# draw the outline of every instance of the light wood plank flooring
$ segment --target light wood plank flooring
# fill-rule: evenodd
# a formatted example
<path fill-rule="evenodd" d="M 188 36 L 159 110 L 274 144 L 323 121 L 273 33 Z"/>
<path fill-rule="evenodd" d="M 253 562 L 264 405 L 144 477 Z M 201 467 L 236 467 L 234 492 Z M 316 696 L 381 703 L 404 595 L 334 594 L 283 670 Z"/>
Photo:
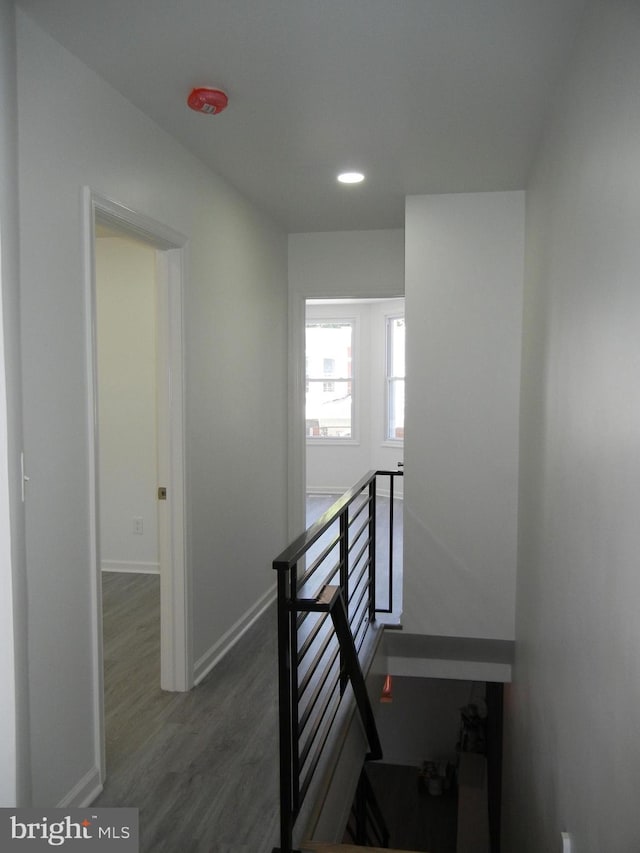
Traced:
<path fill-rule="evenodd" d="M 141 853 L 269 853 L 278 838 L 277 662 L 275 605 L 250 629 L 202 684 L 187 694 L 163 693 L 159 687 L 159 579 L 153 576 L 104 574 L 104 611 L 107 753 L 107 781 L 95 806 L 128 806 L 140 809 Z"/>
<path fill-rule="evenodd" d="M 159 685 L 159 576 L 105 572 L 103 576 L 106 740 L 107 748 L 107 778 L 103 792 L 94 804 L 98 806 L 131 806 L 140 809 L 141 853 L 269 853 L 277 840 L 279 822 L 278 777 L 277 656 L 275 603 L 252 627 L 202 684 L 187 694 L 161 692 Z M 309 501 L 309 523 L 335 501 L 334 497 Z M 401 552 L 401 532 L 395 547 Z M 395 517 L 402 519 L 400 506 Z M 386 601 L 382 588 L 379 599 Z"/>

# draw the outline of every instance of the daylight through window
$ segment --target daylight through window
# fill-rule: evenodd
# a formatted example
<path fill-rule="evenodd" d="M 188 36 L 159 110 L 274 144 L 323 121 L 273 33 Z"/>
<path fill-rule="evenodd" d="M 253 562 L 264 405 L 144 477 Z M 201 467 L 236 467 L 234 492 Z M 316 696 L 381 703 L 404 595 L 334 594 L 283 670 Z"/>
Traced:
<path fill-rule="evenodd" d="M 306 323 L 306 349 L 305 353 L 306 373 L 305 379 L 306 395 L 306 434 L 309 439 L 353 439 L 354 380 L 353 361 L 353 350 L 354 324 L 352 320 L 319 320 Z"/>
<path fill-rule="evenodd" d="M 387 317 L 386 354 L 387 414 L 386 425 L 386 439 L 400 441 L 404 439 L 405 370 L 405 321 L 403 316 Z"/>

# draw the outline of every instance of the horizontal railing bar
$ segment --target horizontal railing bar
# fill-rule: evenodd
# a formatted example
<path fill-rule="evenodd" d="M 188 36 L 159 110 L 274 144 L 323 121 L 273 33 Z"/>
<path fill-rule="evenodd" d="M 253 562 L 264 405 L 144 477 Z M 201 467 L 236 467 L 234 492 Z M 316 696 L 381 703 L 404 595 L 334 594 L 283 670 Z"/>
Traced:
<path fill-rule="evenodd" d="M 320 537 L 340 515 L 360 494 L 376 476 L 376 471 L 370 471 L 355 485 L 343 495 L 309 528 L 297 537 L 295 541 L 276 558 L 273 563 L 273 568 L 278 571 L 289 570 Z"/>
<path fill-rule="evenodd" d="M 339 655 L 339 646 L 337 646 L 332 656 L 328 662 L 318 682 L 316 687 L 309 697 L 305 710 L 301 716 L 299 722 L 299 730 L 300 736 L 304 731 L 308 720 L 312 713 L 328 677 L 336 663 Z"/>
<path fill-rule="evenodd" d="M 300 801 L 303 801 L 307 792 L 327 741 L 334 721 L 337 715 L 340 705 L 340 697 L 339 695 L 331 718 L 327 723 L 322 738 L 317 747 L 309 767 L 306 772 L 304 780 L 300 786 Z M 336 687 L 339 685 L 336 682 Z"/>
<path fill-rule="evenodd" d="M 355 535 L 350 538 L 349 547 L 349 551 L 353 550 L 357 545 L 362 536 L 367 533 L 370 523 L 371 516 L 367 516 Z"/>
<path fill-rule="evenodd" d="M 350 616 L 350 622 L 353 622 L 362 600 L 362 594 L 367 594 L 370 590 L 370 579 L 367 565 L 364 566 L 364 574 L 361 574 L 357 583 L 353 585 L 348 604 L 348 612 L 354 616 Z"/>
<path fill-rule="evenodd" d="M 370 572 L 371 560 L 367 558 L 363 562 L 361 567 L 357 574 L 355 572 L 350 576 L 349 597 L 349 602 L 351 602 L 362 579 L 363 575 L 368 576 Z"/>
<path fill-rule="evenodd" d="M 331 640 L 335 638 L 334 633 L 329 633 L 321 645 L 318 651 L 309 665 L 305 674 L 300 682 L 298 690 L 299 697 L 302 698 L 307 689 L 312 678 L 318 668 L 320 663 L 330 644 Z"/>
<path fill-rule="evenodd" d="M 350 622 L 356 621 L 355 620 L 357 613 L 369 591 L 369 582 L 367 581 L 364 585 L 364 587 L 360 594 L 359 598 L 355 603 L 352 608 L 353 614 L 353 618 Z"/>
<path fill-rule="evenodd" d="M 363 512 L 369 508 L 372 502 L 371 496 L 367 494 L 363 494 L 363 503 L 359 506 L 354 514 L 350 517 L 349 522 L 349 528 L 356 522 Z"/>
<path fill-rule="evenodd" d="M 331 701 L 335 698 L 336 692 L 339 687 L 339 681 L 336 681 L 330 691 L 327 700 L 312 729 L 305 745 L 300 752 L 300 768 L 303 769 L 305 765 L 320 732 L 327 713 L 330 709 Z"/>
<path fill-rule="evenodd" d="M 354 614 L 354 619 L 352 625 L 352 636 L 359 652 L 362 644 L 366 636 L 368 625 L 368 607 L 366 607 L 364 613 L 360 614 L 357 622 Z"/>
<path fill-rule="evenodd" d="M 312 606 L 320 598 L 323 590 L 330 586 L 334 586 L 337 584 L 331 582 L 332 580 L 337 582 L 340 570 L 340 566 L 337 562 L 331 571 L 318 585 L 312 594 L 303 598 L 297 598 L 292 600 L 290 605 L 293 610 L 298 610 L 298 604 L 302 604 L 304 608 L 298 616 L 296 624 L 299 629 L 304 621 L 310 613 L 317 613 L 320 609 Z M 320 608 L 321 611 L 326 608 Z"/>
<path fill-rule="evenodd" d="M 338 545 L 342 538 L 341 534 L 337 533 L 329 544 L 323 550 L 304 573 L 298 583 L 298 589 L 300 589 L 318 569 L 330 554 Z"/>
<path fill-rule="evenodd" d="M 357 570 L 358 563 L 359 563 L 362 557 L 368 550 L 372 540 L 371 537 L 368 537 L 356 557 L 353 561 L 353 569 L 350 573 L 350 579 L 353 575 L 353 572 Z M 366 569 L 370 563 L 370 560 L 368 557 L 364 564 Z"/>
<path fill-rule="evenodd" d="M 365 608 L 355 629 L 352 633 L 354 637 L 354 641 L 359 652 L 366 636 L 366 631 L 368 623 L 368 607 Z M 358 637 L 358 636 L 362 630 L 362 636 Z"/>
<path fill-rule="evenodd" d="M 299 647 L 298 652 L 298 665 L 302 662 L 313 643 L 316 639 L 320 631 L 327 621 L 329 615 L 328 612 L 319 617 L 311 630 L 308 636 Z"/>

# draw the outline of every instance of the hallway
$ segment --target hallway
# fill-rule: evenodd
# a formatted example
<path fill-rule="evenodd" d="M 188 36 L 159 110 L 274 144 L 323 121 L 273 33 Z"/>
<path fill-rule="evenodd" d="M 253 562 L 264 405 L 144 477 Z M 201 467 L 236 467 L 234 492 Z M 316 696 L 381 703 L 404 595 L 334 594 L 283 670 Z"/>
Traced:
<path fill-rule="evenodd" d="M 107 743 L 107 781 L 95 806 L 128 806 L 140 809 L 141 853 L 269 853 L 276 843 L 279 826 L 277 677 L 277 646 L 275 602 L 259 619 L 199 686 L 187 694 L 161 692 L 159 685 L 160 596 L 158 575 L 104 573 L 103 577 L 106 739 Z M 336 497 L 308 499 L 308 524 L 324 511 Z M 395 515 L 400 529 L 395 548 L 401 553 L 401 508 Z M 389 547 L 386 532 L 377 542 L 382 554 Z M 386 581 L 379 576 L 381 602 L 386 600 Z M 388 500 L 380 499 L 380 514 L 388 514 Z"/>
<path fill-rule="evenodd" d="M 104 597 L 112 609 L 105 617 L 105 659 L 107 663 L 107 778 L 103 792 L 93 804 L 100 807 L 119 806 L 137 807 L 140 812 L 140 853 L 270 853 L 278 833 L 278 763 L 276 637 L 275 605 L 271 606 L 202 683 L 189 693 L 163 693 L 159 687 L 159 669 L 153 662 L 139 667 L 134 650 L 141 637 L 159 636 L 159 577 L 150 575 L 108 577 L 109 591 Z M 144 609 L 126 604 L 135 600 L 146 603 Z M 110 672 L 118 672 L 118 685 L 109 680 Z"/>

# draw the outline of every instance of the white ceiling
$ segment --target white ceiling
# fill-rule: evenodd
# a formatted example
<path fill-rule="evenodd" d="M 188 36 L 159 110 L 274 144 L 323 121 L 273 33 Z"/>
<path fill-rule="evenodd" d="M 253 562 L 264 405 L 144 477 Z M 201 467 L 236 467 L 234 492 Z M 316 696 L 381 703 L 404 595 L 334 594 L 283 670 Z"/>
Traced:
<path fill-rule="evenodd" d="M 523 189 L 549 104 L 578 27 L 585 0 L 18 0 L 18 5 L 52 35 L 194 153 L 291 232 L 402 227 L 406 194 Z M 196 114 L 185 105 L 190 89 L 201 84 L 225 88 L 231 103 L 219 117 Z M 334 181 L 337 171 L 356 168 L 368 174 L 365 184 L 344 187 Z"/>

